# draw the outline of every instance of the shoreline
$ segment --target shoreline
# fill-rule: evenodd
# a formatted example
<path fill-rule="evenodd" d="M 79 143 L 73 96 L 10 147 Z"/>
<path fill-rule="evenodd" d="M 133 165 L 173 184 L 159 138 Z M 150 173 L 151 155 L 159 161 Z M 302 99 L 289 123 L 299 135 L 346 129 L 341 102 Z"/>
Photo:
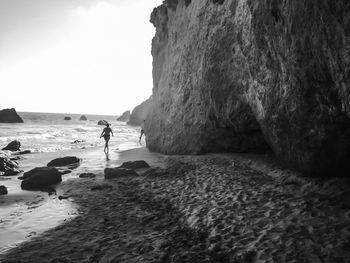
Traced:
<path fill-rule="evenodd" d="M 229 154 L 211 154 L 199 156 L 167 156 L 151 153 L 145 147 L 121 152 L 119 161 L 144 160 L 152 166 L 162 166 L 169 174 L 144 176 L 141 170 L 139 176 L 104 180 L 102 169 L 94 179 L 71 179 L 62 183 L 60 193 L 71 197 L 66 202 L 74 202 L 78 205 L 79 215 L 67 222 L 38 236 L 1 256 L 2 262 L 200 262 L 254 262 L 258 260 L 278 262 L 312 262 L 316 260 L 331 262 L 346 262 L 350 255 L 346 248 L 349 241 L 350 225 L 350 215 L 341 198 L 349 185 L 349 180 L 344 178 L 334 178 L 326 181 L 314 178 L 303 178 L 270 162 L 265 157 Z"/>
<path fill-rule="evenodd" d="M 0 254 L 3 254 L 14 247 L 23 242 L 30 241 L 32 237 L 40 234 L 54 227 L 71 218 L 75 217 L 77 213 L 77 209 L 75 204 L 71 202 L 63 202 L 58 198 L 62 190 L 61 183 L 56 185 L 56 195 L 49 195 L 48 193 L 40 191 L 30 191 L 22 190 L 20 186 L 21 181 L 16 178 L 19 176 L 10 176 L 1 178 L 1 183 L 7 187 L 9 194 L 0 197 Z M 120 152 L 124 151 L 134 145 L 130 143 L 119 144 L 115 142 L 111 144 L 110 160 L 106 160 L 106 156 L 103 152 L 103 146 L 97 146 L 82 149 L 78 148 L 53 152 L 43 153 L 32 153 L 21 156 L 19 163 L 20 169 L 27 171 L 37 167 L 47 166 L 45 165 L 53 159 L 66 156 L 77 156 L 83 159 L 82 163 L 70 173 L 62 176 L 62 181 L 64 182 L 73 178 L 78 178 L 78 174 L 86 172 L 94 172 L 102 170 L 110 165 L 117 164 Z"/>

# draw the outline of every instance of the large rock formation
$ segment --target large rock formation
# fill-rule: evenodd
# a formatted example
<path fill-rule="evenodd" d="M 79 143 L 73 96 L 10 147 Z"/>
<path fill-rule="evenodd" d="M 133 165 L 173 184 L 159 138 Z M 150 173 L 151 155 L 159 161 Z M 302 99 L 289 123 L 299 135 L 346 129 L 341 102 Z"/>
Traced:
<path fill-rule="evenodd" d="M 167 0 L 152 12 L 151 21 L 157 29 L 152 45 L 153 65 L 153 107 L 146 122 L 147 146 L 152 150 L 173 154 L 195 154 L 216 151 L 247 152 L 266 150 L 268 144 L 277 156 L 289 166 L 309 174 L 338 174 L 350 171 L 350 65 L 350 2 L 346 0 L 280 0 Z"/>
<path fill-rule="evenodd" d="M 152 106 L 152 95 L 150 98 L 143 102 L 139 105 L 134 108 L 130 117 L 130 120 L 126 123 L 129 125 L 139 126 L 147 117 L 149 113 Z"/>
<path fill-rule="evenodd" d="M 118 119 L 117 117 L 117 121 L 128 122 L 129 122 L 130 118 L 130 111 L 128 110 L 129 111 L 125 111 Z"/>
<path fill-rule="evenodd" d="M 14 108 L 10 108 L 12 109 L 6 109 L 0 110 L 0 122 L 3 123 L 23 123 L 23 119 L 19 116 Z"/>

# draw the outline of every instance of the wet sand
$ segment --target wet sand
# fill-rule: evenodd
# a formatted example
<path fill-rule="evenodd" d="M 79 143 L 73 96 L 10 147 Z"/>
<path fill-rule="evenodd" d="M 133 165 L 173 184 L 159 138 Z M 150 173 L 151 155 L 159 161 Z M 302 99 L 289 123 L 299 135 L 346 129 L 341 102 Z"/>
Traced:
<path fill-rule="evenodd" d="M 4 184 L 7 187 L 9 194 L 0 196 L 0 254 L 4 253 L 24 241 L 28 241 L 35 236 L 60 224 L 66 220 L 73 218 L 77 215 L 77 211 L 75 203 L 71 202 L 66 202 L 58 199 L 59 194 L 49 196 L 47 192 L 33 191 L 25 191 L 20 188 L 21 181 L 15 176 L 9 177 L 0 177 L 0 184 Z M 56 152 L 40 153 L 33 153 L 20 156 L 19 167 L 22 171 L 27 171 L 35 167 L 46 166 L 47 163 L 55 158 L 67 156 L 76 156 L 82 159 L 80 166 L 68 174 L 62 176 L 63 182 L 73 178 L 78 178 L 79 174 L 87 171 L 92 172 L 99 172 L 106 167 L 113 166 L 121 163 L 118 161 L 120 152 L 131 147 L 139 147 L 141 145 L 129 142 L 122 144 L 118 144 L 111 142 L 110 153 L 107 161 L 107 157 L 103 151 L 103 146 L 99 146 L 84 148 L 78 148 Z M 57 193 L 62 193 L 61 184 L 55 186 Z"/>
<path fill-rule="evenodd" d="M 259 262 L 349 262 L 350 254 L 348 249 L 350 240 L 350 212 L 347 201 L 350 181 L 342 178 L 327 180 L 308 178 L 302 178 L 276 164 L 270 157 L 216 154 L 200 156 L 174 156 L 170 157 L 149 153 L 145 147 L 118 153 L 118 161 L 110 161 L 109 167 L 118 166 L 122 161 L 137 160 L 145 160 L 153 167 L 157 166 L 165 168 L 149 174 L 144 170 L 139 170 L 139 176 L 121 178 L 104 181 L 102 169 L 94 170 L 98 177 L 90 179 L 72 178 L 62 183 L 58 194 L 70 197 L 61 201 L 76 203 L 79 215 L 63 224 L 32 238 L 30 242 L 24 243 L 1 257 L 2 262 Z"/>

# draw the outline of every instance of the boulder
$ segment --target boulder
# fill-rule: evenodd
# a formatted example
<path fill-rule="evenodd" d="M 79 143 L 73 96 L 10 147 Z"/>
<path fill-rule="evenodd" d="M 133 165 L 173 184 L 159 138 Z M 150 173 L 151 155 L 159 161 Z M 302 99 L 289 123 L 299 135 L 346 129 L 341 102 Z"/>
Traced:
<path fill-rule="evenodd" d="M 15 140 L 13 141 L 12 141 L 5 147 L 1 149 L 3 150 L 7 150 L 15 152 L 15 151 L 19 151 L 21 146 L 21 143 L 19 141 Z"/>
<path fill-rule="evenodd" d="M 109 123 L 105 120 L 99 120 L 97 124 L 100 125 L 106 125 Z"/>
<path fill-rule="evenodd" d="M 62 181 L 62 177 L 60 172 L 54 167 L 37 167 L 25 173 L 24 172 L 23 179 L 24 179 L 21 184 L 21 188 L 25 190 L 39 190 L 58 183 Z"/>
<path fill-rule="evenodd" d="M 10 108 L 12 109 L 4 109 L 0 111 L 0 122 L 3 123 L 23 123 L 23 119 L 19 116 L 14 108 Z"/>
<path fill-rule="evenodd" d="M 18 166 L 17 162 L 13 161 L 6 157 L 0 157 L 0 175 L 5 176 L 9 176 L 16 175 L 21 172 L 18 168 Z"/>
<path fill-rule="evenodd" d="M 81 173 L 79 176 L 79 178 L 92 178 L 96 177 L 96 174 L 87 172 L 88 173 Z"/>
<path fill-rule="evenodd" d="M 0 195 L 4 195 L 8 194 L 7 188 L 5 186 L 1 185 L 0 186 Z"/>
<path fill-rule="evenodd" d="M 57 174 L 55 173 L 62 175 L 62 172 L 58 172 L 60 171 L 56 168 L 54 167 L 37 167 L 25 172 L 24 172 L 22 176 L 18 178 L 22 180 L 27 179 L 32 176 L 32 175 L 41 173 L 41 174 L 45 173 L 46 174 Z"/>
<path fill-rule="evenodd" d="M 46 165 L 49 166 L 54 166 L 58 167 L 63 166 L 69 166 L 74 165 L 72 166 L 79 165 L 81 161 L 82 160 L 74 156 L 65 156 L 67 157 L 57 158 L 51 161 Z"/>
<path fill-rule="evenodd" d="M 284 164 L 305 174 L 328 176 L 350 175 L 350 61 L 349 0 L 324 0 L 321 5 L 318 1 L 257 1 L 215 0 L 192 1 L 167 0 L 152 12 L 151 21 L 157 30 L 152 42 L 153 70 L 152 106 L 146 122 L 146 144 L 150 150 L 170 154 L 200 154 L 210 152 L 263 152 L 271 149 Z"/>
<path fill-rule="evenodd" d="M 71 120 L 71 117 L 70 116 L 66 116 L 65 118 L 64 116 L 64 120 Z"/>
<path fill-rule="evenodd" d="M 117 121 L 128 122 L 130 119 L 130 111 L 125 111 L 118 119 L 117 117 Z"/>
<path fill-rule="evenodd" d="M 151 109 L 152 105 L 152 95 L 150 98 L 143 102 L 139 105 L 134 108 L 131 115 L 130 114 L 130 119 L 127 123 L 128 125 L 139 126 L 140 126 L 147 117 Z"/>
<path fill-rule="evenodd" d="M 131 169 L 133 170 L 145 168 L 149 168 L 150 166 L 145 161 L 141 160 L 136 160 L 138 161 L 130 161 L 122 163 L 123 164 L 119 167 L 122 168 Z"/>
<path fill-rule="evenodd" d="M 104 178 L 106 179 L 110 179 L 117 178 L 125 176 L 138 176 L 138 175 L 135 171 L 131 169 L 121 168 L 117 167 L 119 168 L 105 168 L 104 173 Z"/>
<path fill-rule="evenodd" d="M 78 120 L 85 121 L 87 120 L 87 118 L 85 115 L 81 115 L 80 119 Z"/>

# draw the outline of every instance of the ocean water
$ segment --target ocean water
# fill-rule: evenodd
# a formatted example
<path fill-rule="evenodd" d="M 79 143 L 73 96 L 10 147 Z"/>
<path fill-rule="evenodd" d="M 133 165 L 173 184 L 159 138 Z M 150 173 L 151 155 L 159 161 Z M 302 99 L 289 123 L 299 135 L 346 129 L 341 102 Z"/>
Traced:
<path fill-rule="evenodd" d="M 21 150 L 31 150 L 30 154 L 21 155 L 18 162 L 20 170 L 27 171 L 38 166 L 46 166 L 47 162 L 58 157 L 74 155 L 83 159 L 82 165 L 70 174 L 63 175 L 63 181 L 76 177 L 80 172 L 103 171 L 103 167 L 117 164 L 118 152 L 134 148 L 140 147 L 138 139 L 140 127 L 131 127 L 122 122 L 116 121 L 116 116 L 86 115 L 88 121 L 79 121 L 81 115 L 74 114 L 34 113 L 18 112 L 23 119 L 25 123 L 8 124 L 0 123 L 0 149 L 12 141 L 18 139 L 21 143 Z M 35 191 L 25 191 L 20 188 L 21 181 L 15 176 L 4 177 L 0 175 L 0 185 L 5 185 L 9 191 L 8 195 L 0 196 L 0 256 L 10 249 L 27 240 L 77 215 L 77 208 L 73 203 L 66 200 L 59 200 L 57 195 L 50 196 L 46 193 Z M 96 124 L 100 120 L 105 120 L 110 123 L 114 134 L 110 141 L 110 154 L 108 159 L 103 152 L 104 140 L 99 137 L 104 127 Z M 72 117 L 68 122 L 63 118 L 67 116 Z M 59 195 L 59 184 L 56 189 Z"/>
<path fill-rule="evenodd" d="M 79 121 L 81 115 L 75 114 L 36 113 L 19 112 L 25 123 L 12 124 L 0 123 L 0 144 L 1 148 L 14 139 L 21 142 L 21 149 L 25 150 L 29 149 L 33 152 L 52 152 L 84 147 L 93 147 L 103 143 L 103 139 L 100 139 L 99 137 L 104 126 L 97 125 L 98 120 L 106 120 L 111 123 L 111 127 L 115 135 L 113 139 L 114 143 L 121 144 L 125 142 L 137 142 L 138 130 L 133 127 L 128 126 L 123 122 L 117 122 L 115 116 L 93 115 L 85 115 L 88 121 Z M 72 120 L 68 121 L 64 120 L 65 116 L 70 116 Z M 77 140 L 82 141 L 78 143 L 72 143 Z"/>

